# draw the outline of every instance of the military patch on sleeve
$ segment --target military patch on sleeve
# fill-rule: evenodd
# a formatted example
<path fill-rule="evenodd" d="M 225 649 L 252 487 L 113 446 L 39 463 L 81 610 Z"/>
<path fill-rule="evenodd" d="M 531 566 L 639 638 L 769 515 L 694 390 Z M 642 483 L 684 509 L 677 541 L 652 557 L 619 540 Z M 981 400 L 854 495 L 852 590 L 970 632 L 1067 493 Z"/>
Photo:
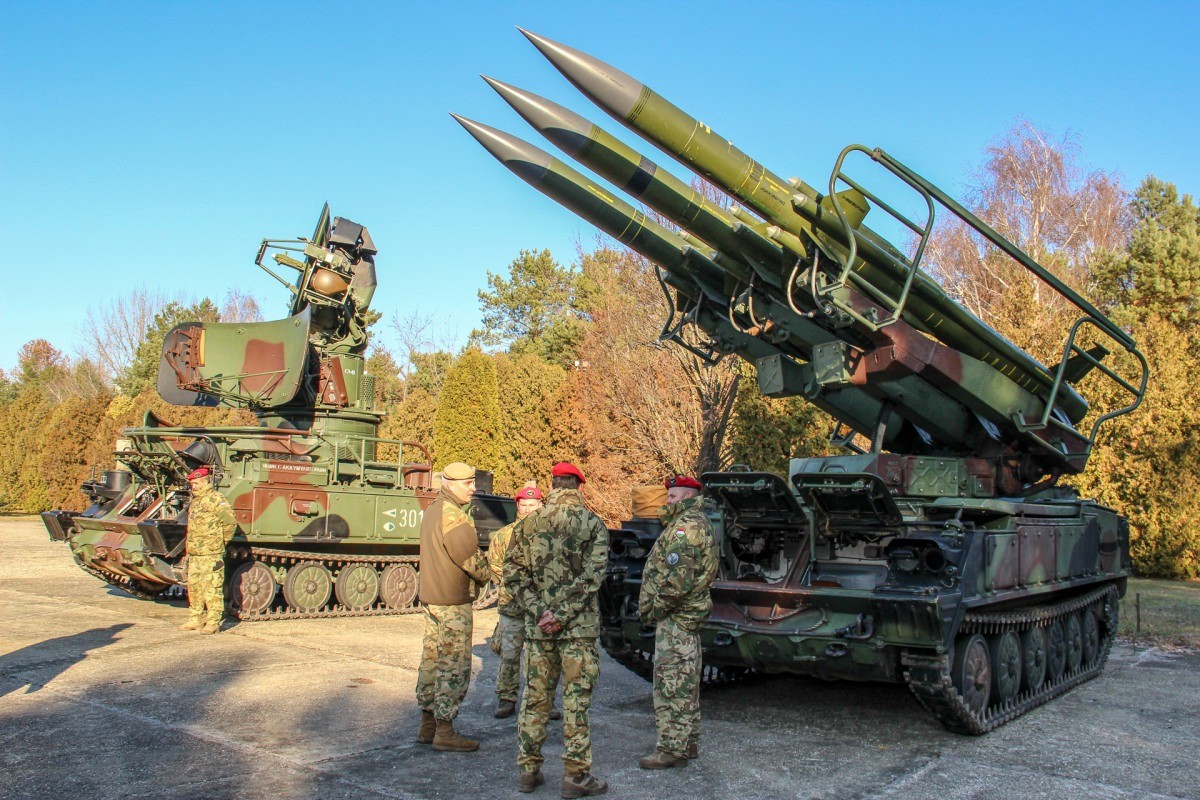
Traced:
<path fill-rule="evenodd" d="M 675 532 L 677 536 L 681 537 L 686 536 L 686 531 L 684 528 L 680 528 L 675 531 Z"/>
<path fill-rule="evenodd" d="M 668 565 L 673 566 L 677 565 L 679 563 L 680 557 L 678 553 L 672 552 L 667 556 L 666 561 Z"/>

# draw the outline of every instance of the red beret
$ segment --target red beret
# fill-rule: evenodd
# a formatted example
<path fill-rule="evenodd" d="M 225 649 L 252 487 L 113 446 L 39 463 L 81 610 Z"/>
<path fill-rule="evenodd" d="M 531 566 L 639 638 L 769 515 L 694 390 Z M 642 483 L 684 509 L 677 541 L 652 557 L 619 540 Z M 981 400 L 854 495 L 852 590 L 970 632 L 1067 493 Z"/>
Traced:
<path fill-rule="evenodd" d="M 188 474 L 187 479 L 189 481 L 208 476 L 212 473 L 209 467 L 202 466 L 197 468 Z"/>
<path fill-rule="evenodd" d="M 665 487 L 669 489 L 674 487 L 694 489 L 698 491 L 702 489 L 702 484 L 697 480 L 688 476 L 677 475 L 669 477 L 664 481 Z"/>
<path fill-rule="evenodd" d="M 552 468 L 552 475 L 556 477 L 571 476 L 578 478 L 581 484 L 586 483 L 586 480 L 580 470 L 574 465 L 568 462 L 558 462 Z"/>
<path fill-rule="evenodd" d="M 529 499 L 543 500 L 543 495 L 540 489 L 533 487 L 523 487 L 516 492 L 515 497 L 516 500 Z"/>

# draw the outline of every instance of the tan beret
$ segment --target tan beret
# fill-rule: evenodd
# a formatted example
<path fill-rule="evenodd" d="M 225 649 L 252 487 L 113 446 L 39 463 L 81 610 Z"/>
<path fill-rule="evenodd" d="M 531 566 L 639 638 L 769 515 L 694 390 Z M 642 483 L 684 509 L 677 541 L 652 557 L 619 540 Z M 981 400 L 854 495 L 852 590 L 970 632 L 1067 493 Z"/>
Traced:
<path fill-rule="evenodd" d="M 467 480 L 475 477 L 475 469 L 464 462 L 452 462 L 444 467 L 443 472 L 443 477 L 447 479 L 456 480 Z"/>

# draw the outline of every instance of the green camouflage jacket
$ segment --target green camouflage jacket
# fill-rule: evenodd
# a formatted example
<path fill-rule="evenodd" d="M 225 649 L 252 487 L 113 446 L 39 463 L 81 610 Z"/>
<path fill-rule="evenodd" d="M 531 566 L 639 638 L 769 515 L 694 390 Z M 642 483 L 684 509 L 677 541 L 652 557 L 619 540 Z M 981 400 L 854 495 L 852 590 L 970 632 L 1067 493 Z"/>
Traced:
<path fill-rule="evenodd" d="M 223 555 L 227 544 L 234 536 L 236 519 L 228 500 L 207 482 L 201 482 L 194 491 L 188 509 L 187 540 L 186 549 L 188 555 L 204 556 Z"/>
<path fill-rule="evenodd" d="M 584 506 L 582 495 L 577 490 L 559 489 L 548 494 L 544 506 L 518 523 L 503 566 L 503 585 L 526 621 L 526 637 L 538 639 L 595 639 L 599 633 L 599 618 L 597 594 L 605 573 L 608 553 L 608 532 L 602 521 Z M 546 609 L 551 610 L 564 629 L 554 635 L 546 635 L 535 623 Z"/>
<path fill-rule="evenodd" d="M 487 554 L 488 565 L 494 581 L 498 588 L 498 612 L 507 616 L 521 616 L 520 610 L 511 606 L 511 595 L 505 587 L 503 581 L 503 565 L 505 556 L 508 551 L 516 527 L 522 520 L 517 520 L 496 531 L 490 538 Z"/>
<path fill-rule="evenodd" d="M 639 615 L 644 623 L 655 623 L 670 617 L 685 631 L 697 631 L 713 608 L 709 590 L 717 571 L 717 552 L 708 515 L 713 509 L 712 502 L 703 497 L 695 497 L 664 508 L 663 530 L 651 550 L 644 567 L 639 600 Z"/>

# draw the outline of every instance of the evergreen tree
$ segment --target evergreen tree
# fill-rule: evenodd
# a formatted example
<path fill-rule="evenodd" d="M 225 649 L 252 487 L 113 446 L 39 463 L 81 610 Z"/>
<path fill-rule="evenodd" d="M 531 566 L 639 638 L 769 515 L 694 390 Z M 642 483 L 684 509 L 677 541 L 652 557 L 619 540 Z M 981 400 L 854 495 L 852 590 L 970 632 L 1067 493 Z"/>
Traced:
<path fill-rule="evenodd" d="M 1098 261 L 1094 278 L 1097 293 L 1115 320 L 1129 328 L 1151 367 L 1145 399 L 1134 412 L 1114 419 L 1104 427 L 1086 473 L 1073 481 L 1084 491 L 1129 516 L 1134 567 L 1141 575 L 1200 578 L 1200 534 L 1194 523 L 1200 512 L 1200 397 L 1194 387 L 1193 369 L 1200 358 L 1200 327 L 1197 323 L 1196 289 L 1200 268 L 1200 220 L 1190 196 L 1180 198 L 1174 186 L 1150 177 L 1137 190 L 1131 206 L 1137 221 L 1125 253 L 1112 253 Z M 1093 416 L 1127 405 L 1133 399 L 1113 382 L 1092 376 Z M 1134 381 L 1141 369 L 1128 354 L 1117 352 L 1107 361 L 1120 374 Z"/>
<path fill-rule="evenodd" d="M 828 435 L 834 420 L 802 397 L 768 398 L 758 393 L 756 369 L 744 361 L 739 368 L 742 375 L 741 385 L 735 401 L 729 436 L 729 462 L 746 465 L 753 470 L 771 472 L 783 476 L 788 475 L 789 459 L 828 454 Z"/>
<path fill-rule="evenodd" d="M 1136 223 L 1126 252 L 1111 253 L 1100 259 L 1093 272 L 1099 298 L 1128 324 L 1151 315 L 1161 316 L 1173 323 L 1184 326 L 1194 326 L 1200 318 L 1200 211 L 1189 194 L 1180 197 L 1175 185 L 1148 176 L 1137 190 L 1131 204 Z"/>
<path fill-rule="evenodd" d="M 452 462 L 462 461 L 480 469 L 495 470 L 497 462 L 497 435 L 499 419 L 498 387 L 495 366 L 491 358 L 476 349 L 468 349 L 455 362 L 447 374 L 439 399 L 434 421 L 435 465 L 439 469 Z"/>
<path fill-rule="evenodd" d="M 219 322 L 218 309 L 212 301 L 206 298 L 191 306 L 185 306 L 177 301 L 172 301 L 156 314 L 137 349 L 133 363 L 117 377 L 116 384 L 121 393 L 131 397 L 139 394 L 145 389 L 156 385 L 163 344 L 167 332 L 177 325 L 186 322 Z"/>
<path fill-rule="evenodd" d="M 529 353 L 566 368 L 575 362 L 584 331 L 583 308 L 586 302 L 586 281 L 581 272 L 560 265 L 547 250 L 539 251 L 523 250 L 510 264 L 510 278 L 488 272 L 488 290 L 478 291 L 484 328 L 472 332 L 472 340 L 489 347 L 507 347 L 511 354 Z"/>
<path fill-rule="evenodd" d="M 559 406 L 558 390 L 568 375 L 563 368 L 528 353 L 511 356 L 500 354 L 495 357 L 499 389 L 499 420 L 498 459 L 495 476 L 497 491 L 510 494 L 531 479 L 545 486 L 549 467 L 553 464 L 557 439 L 554 421 L 556 415 L 568 413 L 568 409 Z"/>

